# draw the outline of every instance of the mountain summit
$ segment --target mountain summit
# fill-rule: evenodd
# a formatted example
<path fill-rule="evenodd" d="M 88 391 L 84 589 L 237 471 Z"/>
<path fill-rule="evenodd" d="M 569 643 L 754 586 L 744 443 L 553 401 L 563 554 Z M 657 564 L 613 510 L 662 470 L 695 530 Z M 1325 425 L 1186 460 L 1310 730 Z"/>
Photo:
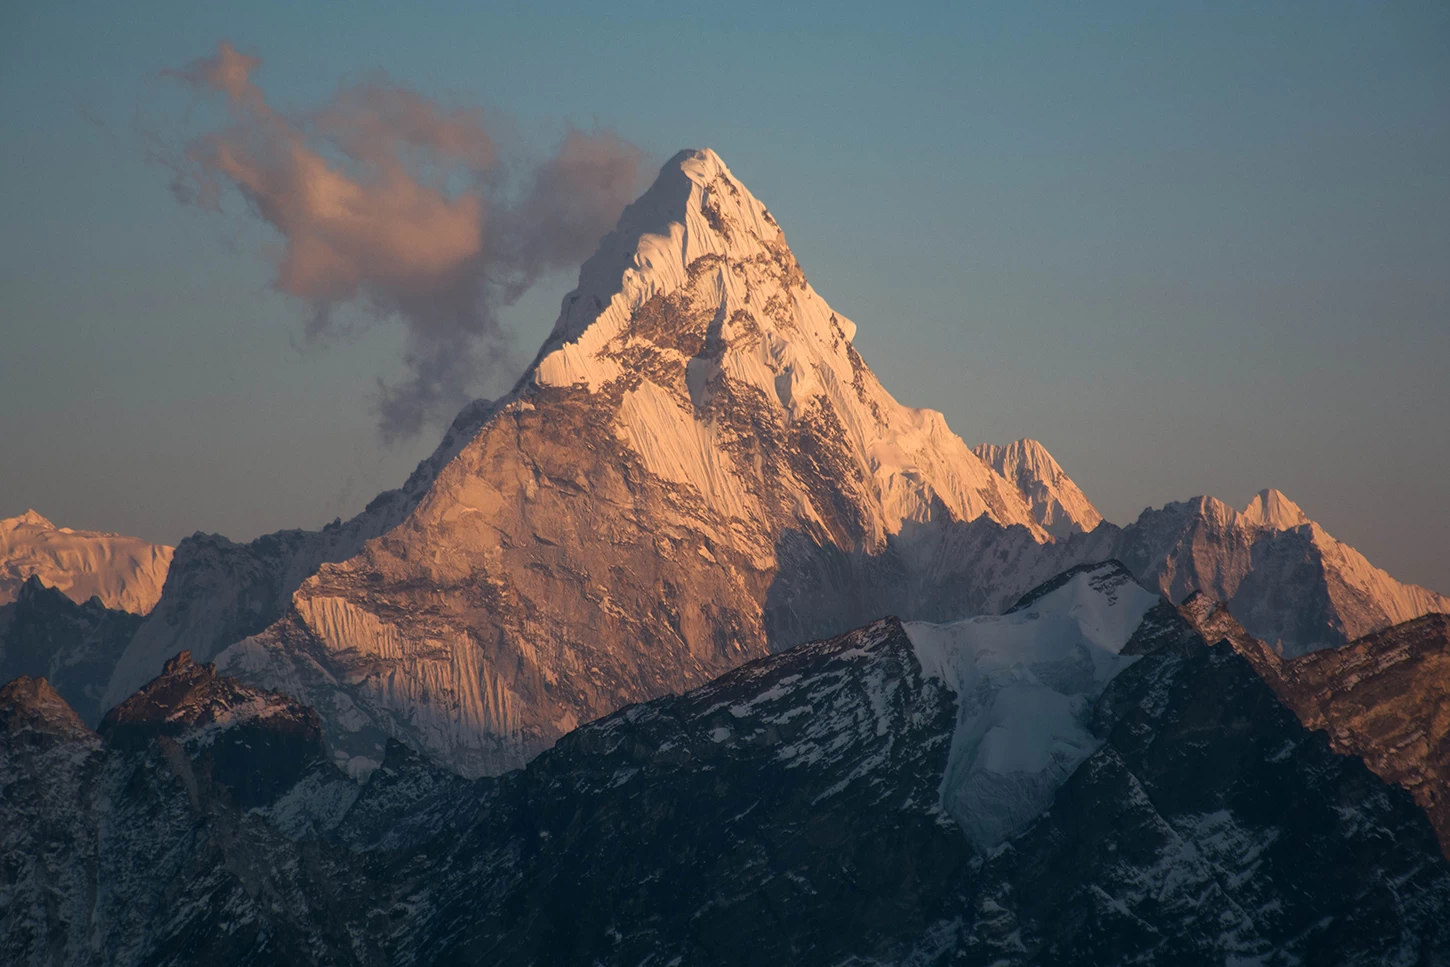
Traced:
<path fill-rule="evenodd" d="M 1297 508 L 1269 493 L 1242 515 L 1216 502 L 1170 505 L 1123 529 L 1107 524 L 1040 443 L 969 449 L 937 412 L 902 406 L 881 386 L 853 345 L 856 327 L 812 289 L 772 215 L 710 150 L 676 154 L 585 264 L 536 360 L 507 397 L 471 404 L 403 487 L 380 496 L 355 518 L 315 533 L 284 531 L 244 545 L 203 534 L 181 543 L 163 597 L 118 662 L 102 706 L 120 703 L 183 647 L 251 685 L 281 691 L 318 710 L 333 755 L 355 772 L 371 770 L 394 738 L 472 776 L 514 768 L 582 723 L 633 703 L 698 687 L 742 663 L 808 640 L 830 637 L 884 616 L 939 622 L 1003 610 L 1027 590 L 1072 566 L 1118 558 L 1137 579 L 1178 599 L 1198 589 L 1228 601 L 1251 631 L 1292 651 L 1333 643 L 1349 626 L 1429 605 L 1384 576 L 1362 607 L 1303 608 L 1300 601 L 1343 572 L 1335 545 L 1300 546 L 1318 527 L 1292 526 Z"/>
<path fill-rule="evenodd" d="M 674 157 L 585 264 L 539 357 L 508 398 L 474 408 L 416 483 L 329 535 L 281 535 L 254 553 L 218 545 L 191 606 L 147 622 L 107 694 L 117 702 L 183 646 L 260 686 L 284 689 L 320 709 L 332 743 L 363 768 L 380 759 L 386 737 L 401 738 L 473 774 L 514 767 L 576 725 L 626 704 L 699 685 L 751 658 L 909 607 L 942 528 L 977 520 L 1015 529 L 1031 544 L 1050 539 L 1015 485 L 980 461 L 935 411 L 905 408 L 879 384 L 851 343 L 856 328 L 812 290 L 773 217 L 712 151 L 685 151 Z M 248 592 L 225 590 L 230 574 L 243 575 Z M 215 613 L 215 636 L 195 622 Z"/>
<path fill-rule="evenodd" d="M 160 597 L 174 549 L 121 535 L 59 527 L 31 508 L 20 516 L 0 520 L 0 605 L 14 600 L 27 579 L 38 575 L 47 586 L 55 587 L 79 605 L 96 595 L 106 607 L 145 615 Z"/>
<path fill-rule="evenodd" d="M 1249 524 L 1279 530 L 1289 530 L 1311 522 L 1299 506 L 1279 491 L 1272 489 L 1265 489 L 1257 494 L 1241 514 Z"/>
<path fill-rule="evenodd" d="M 752 427 L 738 421 L 745 412 L 760 414 L 819 444 L 822 457 L 839 458 L 843 492 L 816 495 L 801 509 L 812 522 L 848 544 L 877 544 L 907 521 L 923 522 L 943 513 L 961 521 L 983 516 L 1038 531 L 1036 520 L 1014 489 L 972 455 L 936 411 L 904 408 L 881 387 L 852 345 L 856 325 L 836 312 L 811 288 L 773 217 L 712 151 L 683 151 L 666 164 L 654 186 L 624 212 L 619 226 L 582 267 L 579 287 L 564 300 L 563 310 L 530 375 L 537 387 L 578 387 L 620 399 L 613 432 L 651 474 L 698 494 L 715 511 L 745 518 L 769 511 L 751 485 L 753 456 L 740 450 Z M 795 474 L 809 491 L 821 466 Z"/>
<path fill-rule="evenodd" d="M 981 444 L 973 448 L 974 454 L 1003 477 L 1015 484 L 1032 511 L 1035 519 L 1055 539 L 1064 539 L 1074 533 L 1091 531 L 1103 520 L 1102 516 L 1041 443 L 1031 439 L 1023 439 L 1004 446 Z"/>

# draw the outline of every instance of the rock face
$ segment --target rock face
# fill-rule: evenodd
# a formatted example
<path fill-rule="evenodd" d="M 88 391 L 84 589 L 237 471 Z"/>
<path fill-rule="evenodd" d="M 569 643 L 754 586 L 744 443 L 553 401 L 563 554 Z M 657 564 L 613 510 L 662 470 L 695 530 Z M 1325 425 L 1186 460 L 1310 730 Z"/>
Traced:
<path fill-rule="evenodd" d="M 0 606 L 0 683 L 22 676 L 46 679 L 84 721 L 93 726 L 101 717 L 101 697 L 117 661 L 143 619 L 139 615 L 105 608 L 98 597 L 78 605 L 56 589 L 47 587 L 34 575 L 22 585 L 14 602 Z"/>
<path fill-rule="evenodd" d="M 1321 734 L 1308 732 L 1231 647 L 1199 644 L 1182 652 L 1162 651 L 1145 657 L 1114 679 L 1099 702 L 1094 718 L 1104 744 L 1062 787 L 1047 814 L 984 864 L 983 877 L 968 901 L 977 918 L 965 927 L 954 956 L 957 963 L 1175 963 L 1284 962 L 1352 964 L 1431 964 L 1449 957 L 1450 868 L 1437 853 L 1428 824 L 1404 792 L 1377 779 L 1358 759 L 1334 754 Z"/>
<path fill-rule="evenodd" d="M 197 759 L 212 780 L 226 787 L 236 805 L 247 809 L 267 805 L 291 788 L 313 767 L 323 761 L 322 729 L 316 712 L 276 693 L 265 692 L 217 675 L 215 665 L 195 663 L 185 650 L 166 664 L 162 675 L 106 714 L 98 730 L 109 746 L 124 750 L 143 750 L 161 738 L 170 739 Z"/>
<path fill-rule="evenodd" d="M 1410 791 L 1434 824 L 1446 855 L 1450 857 L 1450 616 L 1433 613 L 1335 648 L 1285 662 L 1276 689 L 1309 728 L 1326 730 L 1336 751 L 1362 757 L 1379 776 Z"/>
<path fill-rule="evenodd" d="M 308 963 L 347 960 L 333 952 L 348 942 L 329 935 L 330 903 L 350 900 L 346 890 L 310 881 L 303 852 L 270 819 L 287 800 L 271 796 L 279 787 L 306 788 L 312 773 L 297 760 L 317 763 L 322 747 L 300 741 L 296 726 L 316 717 L 283 699 L 215 680 L 201 667 L 178 662 L 105 730 L 112 742 L 89 730 L 44 681 L 21 677 L 0 690 L 0 889 L 0 962 L 17 965 L 66 964 Z M 325 797 L 313 796 L 314 808 L 324 810 Z"/>
<path fill-rule="evenodd" d="M 1028 596 L 1014 616 L 973 629 L 907 628 L 893 618 L 749 663 L 700 689 L 621 710 L 573 732 L 518 772 L 470 781 L 440 771 L 395 741 L 361 788 L 313 755 L 290 790 L 269 786 L 248 811 L 238 805 L 248 786 L 226 777 L 280 767 L 264 742 L 237 743 L 235 769 L 223 771 L 213 753 L 240 724 L 305 723 L 305 711 L 180 660 L 113 719 L 105 746 L 34 679 L 0 691 L 0 829 L 6 856 L 0 956 L 6 963 L 484 963 L 491 964 L 786 963 L 1035 964 L 1283 962 L 1412 965 L 1450 958 L 1450 868 L 1412 799 L 1305 729 L 1228 644 L 1211 647 L 1165 602 L 1142 599 L 1115 564 L 1080 569 Z M 991 849 L 978 845 L 952 816 L 953 759 L 976 734 L 975 757 L 1001 766 L 1006 749 L 1060 751 L 1070 737 L 1080 765 L 1051 783 L 1044 810 Z M 1081 699 L 1068 733 L 1042 729 L 997 702 L 961 703 L 972 680 L 1004 694 L 1019 686 Z M 1103 684 L 1090 699 L 1073 685 L 1090 664 Z M 1012 679 L 993 653 L 1034 655 Z M 245 717 L 235 711 L 256 702 L 276 713 Z"/>
<path fill-rule="evenodd" d="M 0 605 L 14 600 L 27 580 L 37 576 L 47 586 L 57 588 L 78 605 L 96 596 L 104 607 L 144 615 L 153 608 L 160 596 L 172 557 L 173 548 L 115 534 L 59 528 L 32 509 L 21 516 L 0 520 Z"/>
<path fill-rule="evenodd" d="M 1431 819 L 1446 855 L 1450 856 L 1450 712 L 1450 616 L 1432 613 L 1341 646 L 1286 661 L 1248 633 L 1221 607 L 1199 594 L 1184 604 L 1184 612 L 1210 641 L 1226 640 L 1244 656 L 1307 728 L 1326 731 L 1336 752 L 1360 756 L 1378 776 L 1409 791 Z"/>
<path fill-rule="evenodd" d="M 976 455 L 1005 478 L 1015 484 L 1038 522 L 1054 539 L 1061 540 L 1078 533 L 1091 531 L 1103 521 L 1102 516 L 1041 443 L 1031 439 L 1024 439 L 1004 446 L 981 444 L 972 449 Z"/>
<path fill-rule="evenodd" d="M 143 623 L 116 666 L 102 704 L 113 707 L 160 672 L 164 662 L 186 648 L 207 661 L 226 645 L 263 630 L 286 612 L 292 592 L 324 562 L 341 560 L 355 553 L 365 541 L 393 527 L 415 505 L 439 471 L 471 437 L 492 406 L 486 401 L 476 401 L 460 413 L 433 454 L 421 463 L 402 488 L 380 494 L 355 519 L 330 525 L 318 532 L 291 530 L 267 535 L 242 545 L 219 535 L 197 534 L 179 544 L 160 602 Z"/>
<path fill-rule="evenodd" d="M 1394 579 L 1308 519 L 1299 508 L 1276 490 L 1262 491 L 1242 513 L 1207 496 L 1145 512 L 1125 533 L 1114 554 L 1147 584 L 1158 587 L 1170 600 L 1178 601 L 1197 590 L 1228 604 L 1230 610 L 1249 632 L 1289 657 L 1340 644 L 1430 612 L 1450 612 L 1450 598 Z"/>

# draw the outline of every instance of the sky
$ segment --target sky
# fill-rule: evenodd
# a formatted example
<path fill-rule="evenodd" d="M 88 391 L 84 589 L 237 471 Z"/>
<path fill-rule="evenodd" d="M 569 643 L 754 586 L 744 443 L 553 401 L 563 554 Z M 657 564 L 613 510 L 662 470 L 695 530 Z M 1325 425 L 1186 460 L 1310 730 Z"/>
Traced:
<path fill-rule="evenodd" d="M 379 433 L 380 388 L 408 383 L 411 328 L 396 318 L 362 318 L 309 337 L 310 305 L 277 285 L 280 234 L 235 202 L 218 214 L 178 203 L 163 157 L 227 120 L 224 108 L 180 82 L 176 72 L 226 43 L 261 62 L 250 77 L 277 112 L 305 112 L 385 71 L 392 83 L 486 119 L 506 154 L 547 160 L 571 131 L 619 136 L 655 168 L 681 147 L 713 147 L 777 218 L 815 289 L 858 325 L 857 348 L 902 402 L 939 409 L 968 444 L 1039 438 L 1111 521 L 1129 523 L 1143 508 L 1207 493 L 1242 507 L 1258 489 L 1274 486 L 1392 575 L 1450 593 L 1450 4 L 1426 3 L 750 3 L 625 3 L 6 4 L 0 20 L 0 517 L 33 507 L 59 524 L 174 542 L 199 529 L 240 539 L 349 516 L 402 479 L 442 434 L 436 423 L 386 440 Z M 549 330 L 574 273 L 545 259 L 530 290 L 495 312 L 505 341 L 498 355 L 463 373 L 476 396 L 505 393 Z"/>

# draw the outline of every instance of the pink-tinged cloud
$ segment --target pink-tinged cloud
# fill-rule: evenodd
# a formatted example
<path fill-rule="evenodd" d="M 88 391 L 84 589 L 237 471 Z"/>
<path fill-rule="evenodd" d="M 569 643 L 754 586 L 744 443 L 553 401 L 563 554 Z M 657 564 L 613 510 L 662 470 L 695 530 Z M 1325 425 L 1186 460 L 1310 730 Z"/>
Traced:
<path fill-rule="evenodd" d="M 407 326 L 409 381 L 380 393 L 380 426 L 386 436 L 409 436 L 463 401 L 470 384 L 499 360 L 505 343 L 493 310 L 519 298 L 546 271 L 575 264 L 589 254 L 639 188 L 643 154 L 612 134 L 568 131 L 556 155 L 527 171 L 522 198 L 513 199 L 480 111 L 445 107 L 380 77 L 341 89 L 326 105 L 312 112 L 289 116 L 273 110 L 251 76 L 263 63 L 222 42 L 214 55 L 167 73 L 196 89 L 223 95 L 231 114 L 227 126 L 190 141 L 181 159 L 166 159 L 176 174 L 172 190 L 182 203 L 217 210 L 228 187 L 243 197 L 250 212 L 274 228 L 285 240 L 276 267 L 276 288 L 308 302 L 313 311 L 306 332 L 315 337 L 329 328 L 335 309 L 352 305 Z"/>

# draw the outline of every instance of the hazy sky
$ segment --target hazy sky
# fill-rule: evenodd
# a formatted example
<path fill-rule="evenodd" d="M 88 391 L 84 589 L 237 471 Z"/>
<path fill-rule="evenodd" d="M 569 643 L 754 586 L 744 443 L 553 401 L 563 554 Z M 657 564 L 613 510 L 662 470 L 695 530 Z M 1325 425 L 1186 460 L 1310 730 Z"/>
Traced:
<path fill-rule="evenodd" d="M 0 28 L 0 517 L 34 507 L 62 525 L 119 531 L 171 543 L 198 529 L 240 538 L 353 514 L 435 446 L 438 430 L 386 447 L 377 436 L 377 381 L 405 379 L 403 327 L 383 323 L 314 343 L 302 337 L 308 308 L 272 288 L 278 238 L 235 205 L 221 218 L 176 204 L 164 167 L 147 161 L 147 131 L 173 143 L 208 124 L 211 109 L 159 73 L 212 53 L 221 39 L 264 62 L 253 78 L 280 109 L 314 107 L 375 71 L 449 105 L 478 107 L 542 157 L 571 126 L 609 128 L 643 148 L 654 167 L 682 146 L 712 146 L 777 217 L 815 288 L 860 327 L 856 344 L 887 387 L 906 403 L 940 409 L 968 443 L 1040 438 L 1110 519 L 1125 524 L 1145 507 L 1208 492 L 1241 507 L 1258 488 L 1276 487 L 1394 576 L 1450 591 L 1450 4 L 1216 2 L 1188 4 L 644 4 L 5 4 Z M 484 397 L 504 391 L 549 329 L 573 275 L 554 272 L 501 317 L 513 335 L 513 358 L 470 389 Z"/>

